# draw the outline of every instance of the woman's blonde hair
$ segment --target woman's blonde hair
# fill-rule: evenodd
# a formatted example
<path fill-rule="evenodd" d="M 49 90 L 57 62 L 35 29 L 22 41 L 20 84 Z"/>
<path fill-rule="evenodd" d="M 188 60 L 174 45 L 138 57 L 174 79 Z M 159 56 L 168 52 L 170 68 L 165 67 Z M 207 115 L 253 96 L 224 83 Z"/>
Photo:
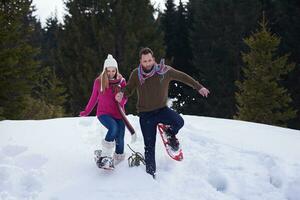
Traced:
<path fill-rule="evenodd" d="M 101 93 L 105 91 L 108 87 L 109 89 L 109 81 L 107 73 L 107 68 L 104 68 L 100 75 L 99 74 L 98 79 L 100 82 L 100 91 Z M 114 78 L 118 78 L 123 76 L 120 74 L 119 73 L 117 67 L 116 69 L 116 73 L 114 77 Z"/>

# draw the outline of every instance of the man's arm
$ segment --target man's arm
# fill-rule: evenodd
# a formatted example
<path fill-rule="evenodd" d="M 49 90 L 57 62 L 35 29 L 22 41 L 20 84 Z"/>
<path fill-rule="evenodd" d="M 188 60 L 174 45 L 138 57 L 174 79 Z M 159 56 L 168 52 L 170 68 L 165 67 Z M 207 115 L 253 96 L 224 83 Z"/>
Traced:
<path fill-rule="evenodd" d="M 128 97 L 132 95 L 135 90 L 137 86 L 137 71 L 136 69 L 131 72 L 133 73 L 131 73 L 128 81 L 126 87 L 122 88 L 121 91 L 122 92 L 123 92 L 126 97 Z"/>
<path fill-rule="evenodd" d="M 173 80 L 179 81 L 197 90 L 198 92 L 202 87 L 203 89 L 203 85 L 202 85 L 197 81 L 190 76 L 185 73 L 180 71 L 173 68 L 172 68 L 168 71 L 170 71 L 170 76 L 172 81 Z"/>
<path fill-rule="evenodd" d="M 180 81 L 181 82 L 197 90 L 202 96 L 207 97 L 209 93 L 210 93 L 208 89 L 207 89 L 197 81 L 190 76 L 185 73 L 180 71 L 173 68 L 172 67 L 169 71 L 171 79 L 172 80 Z"/>
<path fill-rule="evenodd" d="M 120 103 L 124 95 L 125 95 L 126 99 L 127 98 L 132 95 L 135 90 L 137 86 L 137 76 L 136 71 L 138 70 L 133 70 L 130 76 L 126 86 L 122 88 L 120 92 L 116 94 L 115 99 Z"/>

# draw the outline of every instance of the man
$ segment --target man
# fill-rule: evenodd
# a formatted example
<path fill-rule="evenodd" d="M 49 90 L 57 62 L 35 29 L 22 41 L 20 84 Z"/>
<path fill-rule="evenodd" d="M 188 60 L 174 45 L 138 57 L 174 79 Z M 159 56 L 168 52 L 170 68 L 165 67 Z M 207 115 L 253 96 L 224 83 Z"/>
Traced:
<path fill-rule="evenodd" d="M 155 178 L 156 167 L 155 158 L 155 153 L 156 131 L 159 122 L 170 126 L 166 131 L 168 137 L 168 141 L 172 149 L 177 150 L 179 149 L 179 143 L 176 137 L 177 132 L 184 126 L 184 120 L 179 114 L 167 107 L 168 93 L 169 85 L 170 81 L 174 80 L 182 82 L 196 89 L 202 96 L 207 97 L 210 91 L 204 87 L 188 75 L 171 67 L 166 65 L 162 61 L 160 64 L 156 64 L 152 50 L 149 48 L 143 48 L 140 52 L 140 64 L 137 68 L 133 70 L 128 81 L 127 85 L 123 91 L 118 93 L 115 98 L 119 103 L 125 94 L 127 98 L 137 89 L 138 100 L 136 104 L 140 119 L 139 120 L 144 140 L 145 152 L 146 172 L 150 174 Z"/>

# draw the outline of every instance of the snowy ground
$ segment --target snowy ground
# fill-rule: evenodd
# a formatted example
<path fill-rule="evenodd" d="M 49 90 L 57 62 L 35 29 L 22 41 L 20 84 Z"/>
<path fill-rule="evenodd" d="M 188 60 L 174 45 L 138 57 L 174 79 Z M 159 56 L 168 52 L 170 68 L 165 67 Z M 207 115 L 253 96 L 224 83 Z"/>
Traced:
<path fill-rule="evenodd" d="M 185 125 L 178 136 L 184 151 L 184 159 L 181 163 L 170 159 L 165 152 L 159 137 L 157 137 L 156 157 L 157 163 L 157 180 L 146 174 L 144 166 L 129 168 L 127 162 L 120 163 L 114 171 L 106 171 L 98 169 L 93 160 L 93 151 L 100 147 L 100 142 L 106 132 L 95 117 L 77 118 L 66 118 L 37 121 L 0 121 L 0 200 L 32 199 L 43 200 L 142 200 L 154 199 L 167 200 L 269 200 L 300 200 L 300 131 L 252 123 L 230 120 L 191 116 L 183 116 L 185 120 Z M 131 145 L 135 150 L 143 153 L 143 140 L 139 129 L 138 118 L 132 114 L 129 118 L 139 135 L 137 142 Z M 126 142 L 130 141 L 130 134 L 126 132 Z M 127 158 L 131 154 L 130 150 L 126 147 Z"/>

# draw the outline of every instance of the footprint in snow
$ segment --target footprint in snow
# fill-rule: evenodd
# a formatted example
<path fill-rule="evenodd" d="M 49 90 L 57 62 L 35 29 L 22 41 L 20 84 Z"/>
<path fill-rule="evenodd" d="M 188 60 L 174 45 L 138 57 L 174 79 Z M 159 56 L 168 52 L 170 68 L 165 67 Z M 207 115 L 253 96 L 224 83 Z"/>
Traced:
<path fill-rule="evenodd" d="M 217 171 L 211 171 L 209 174 L 208 178 L 207 182 L 208 181 L 210 185 L 216 189 L 217 191 L 221 192 L 225 192 L 228 187 L 228 182 L 225 176 Z"/>
<path fill-rule="evenodd" d="M 27 170 L 36 169 L 40 169 L 43 165 L 47 163 L 48 159 L 44 156 L 39 154 L 30 154 L 28 155 L 24 155 L 20 157 L 18 157 L 15 161 L 15 165 L 23 169 Z"/>
<path fill-rule="evenodd" d="M 2 149 L 2 154 L 6 155 L 4 156 L 14 157 L 18 155 L 23 153 L 24 152 L 28 150 L 28 147 L 24 146 L 14 145 L 6 145 L 8 146 L 4 146 Z"/>

